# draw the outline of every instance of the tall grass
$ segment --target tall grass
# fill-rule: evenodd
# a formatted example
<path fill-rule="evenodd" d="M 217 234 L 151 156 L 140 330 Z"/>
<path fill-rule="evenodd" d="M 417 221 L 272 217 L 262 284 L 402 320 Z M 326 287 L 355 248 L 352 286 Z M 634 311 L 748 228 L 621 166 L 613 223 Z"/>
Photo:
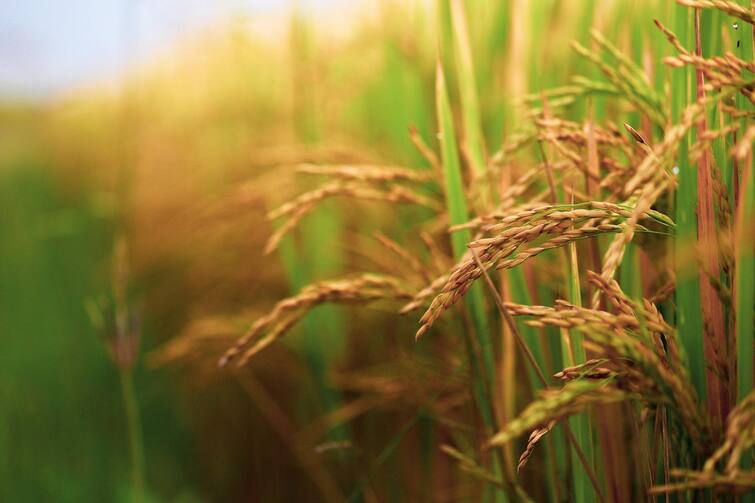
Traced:
<path fill-rule="evenodd" d="M 430 217 L 411 224 L 444 240 L 449 230 L 451 267 L 439 271 L 428 263 L 427 254 L 407 243 L 389 245 L 425 277 L 407 275 L 389 267 L 381 271 L 412 297 L 401 313 L 425 310 L 417 337 L 434 338 L 446 331 L 446 350 L 462 339 L 482 437 L 495 449 L 492 458 L 456 432 L 448 431 L 455 445 L 443 447 L 464 472 L 513 499 L 569 499 L 573 501 L 643 499 L 655 494 L 709 490 L 717 496 L 744 491 L 754 483 L 750 460 L 752 376 L 752 233 L 746 228 L 752 212 L 752 39 L 738 53 L 716 58 L 723 48 L 721 20 L 738 16 L 740 22 L 752 22 L 752 14 L 730 3 L 685 0 L 669 8 L 639 8 L 635 21 L 651 27 L 652 15 L 671 23 L 646 37 L 641 29 L 620 34 L 641 46 L 627 55 L 619 43 L 584 25 L 574 52 L 583 58 L 575 67 L 588 73 L 566 83 L 551 73 L 552 91 L 535 84 L 534 94 L 500 101 L 515 120 L 506 120 L 499 150 L 487 154 L 480 97 L 495 87 L 493 73 L 476 71 L 473 50 L 498 29 L 512 30 L 511 51 L 527 47 L 515 38 L 523 5 L 513 1 L 501 22 L 472 40 L 466 5 L 460 0 L 440 1 L 435 91 L 440 156 L 422 144 L 419 151 L 440 175 L 415 177 L 389 166 L 335 167 L 328 171 L 335 183 L 354 183 L 338 190 L 355 199 L 374 199 L 423 205 L 435 211 Z M 546 489 L 521 476 L 542 438 L 549 445 L 539 463 L 547 466 Z M 381 294 L 359 293 L 359 283 L 346 281 L 354 296 L 324 295 L 314 302 L 375 302 Z M 508 445 L 525 431 L 531 434 L 515 475 Z M 280 209 L 287 214 L 330 197 L 323 189 Z M 534 304 L 543 280 L 553 295 L 567 297 L 551 306 Z M 498 316 L 487 310 L 479 279 L 483 276 L 494 291 Z M 555 1 L 551 12 L 535 9 L 546 30 L 559 26 L 551 17 L 566 7 Z M 539 369 L 556 367 L 563 385 L 553 389 Z M 571 443 L 570 472 L 564 473 L 565 447 L 558 424 Z M 249 349 L 246 337 L 227 353 L 225 361 Z M 290 326 L 283 320 L 266 338 L 282 337 Z M 264 325 L 282 316 L 287 301 L 282 302 Z M 629 462 L 622 446 L 630 442 L 637 457 Z M 491 268 L 503 271 L 498 286 L 487 273 Z M 425 194 L 435 201 L 439 191 L 445 195 L 441 207 L 424 200 Z M 538 338 L 560 339 L 560 352 Z M 525 317 L 522 336 L 511 315 Z M 461 316 L 461 323 L 444 324 L 453 313 Z M 454 72 L 456 87 L 450 89 L 445 77 Z M 431 254 L 445 253 L 425 240 Z M 456 115 L 450 90 L 459 95 Z M 515 355 L 514 339 L 525 344 Z M 590 15 L 599 6 L 584 3 Z M 452 310 L 463 297 L 465 309 Z M 581 301 L 590 292 L 591 305 Z"/>
<path fill-rule="evenodd" d="M 474 333 L 467 342 L 467 350 L 474 377 L 474 389 L 481 416 L 487 430 L 491 435 L 496 429 L 497 423 L 493 406 L 493 401 L 495 394 L 495 380 L 494 359 L 481 288 L 479 285 L 467 295 L 467 304 L 474 326 Z M 439 60 L 437 68 L 436 91 L 438 126 L 445 188 L 450 224 L 455 225 L 465 224 L 469 219 L 454 125 L 442 66 Z M 466 254 L 466 244 L 470 238 L 469 233 L 465 231 L 452 235 L 452 247 L 455 258 L 459 260 Z M 493 473 L 500 476 L 503 469 L 500 463 L 502 458 L 494 462 Z"/>
<path fill-rule="evenodd" d="M 354 500 L 645 501 L 677 497 L 679 501 L 731 500 L 755 489 L 753 472 L 753 213 L 755 212 L 755 177 L 753 176 L 753 41 L 751 3 L 686 0 L 663 2 L 438 0 L 380 7 L 380 14 L 343 46 L 318 41 L 315 25 L 296 16 L 290 28 L 289 47 L 259 65 L 274 69 L 276 58 L 292 62 L 272 91 L 250 78 L 246 67 L 241 94 L 222 97 L 197 116 L 197 139 L 212 134 L 205 123 L 220 109 L 270 133 L 255 144 L 251 184 L 242 183 L 248 177 L 248 144 L 220 145 L 239 170 L 219 175 L 208 205 L 191 209 L 203 238 L 186 231 L 196 271 L 174 285 L 202 285 L 202 291 L 174 319 L 193 319 L 149 361 L 185 362 L 203 371 L 197 374 L 228 377 L 249 397 L 281 445 L 264 438 L 268 430 L 248 426 L 255 453 L 287 467 L 302 487 L 335 501 L 342 493 Z M 150 241 L 151 207 L 136 192 L 133 210 L 143 224 L 141 243 Z M 150 278 L 150 246 L 141 245 L 138 225 L 134 232 L 137 271 Z M 172 154 L 184 162 L 213 158 L 197 140 Z M 153 162 L 162 161 L 162 139 L 187 133 L 157 129 Z M 267 114 L 242 109 L 240 96 L 254 93 Z M 224 451 L 245 438 L 235 430 Z M 239 340 L 241 322 L 252 325 Z"/>
<path fill-rule="evenodd" d="M 679 280 L 679 286 L 676 290 L 677 322 L 680 333 L 687 334 L 683 339 L 689 360 L 690 375 L 699 396 L 704 399 L 706 395 L 705 374 L 705 361 L 703 353 L 703 337 L 699 289 L 699 277 L 697 269 L 693 267 L 685 267 Z M 696 238 L 696 207 L 697 179 L 688 161 L 690 142 L 689 136 L 685 136 L 679 143 L 678 168 L 678 186 L 676 192 L 676 207 L 677 238 L 675 242 L 678 256 L 677 262 L 684 262 L 688 245 Z M 683 111 L 690 101 L 691 78 L 692 70 L 685 67 L 675 70 L 672 75 L 672 119 L 679 122 Z M 673 8 L 674 26 L 675 32 L 681 43 L 689 47 L 692 41 L 691 30 L 692 10 L 676 5 Z"/>

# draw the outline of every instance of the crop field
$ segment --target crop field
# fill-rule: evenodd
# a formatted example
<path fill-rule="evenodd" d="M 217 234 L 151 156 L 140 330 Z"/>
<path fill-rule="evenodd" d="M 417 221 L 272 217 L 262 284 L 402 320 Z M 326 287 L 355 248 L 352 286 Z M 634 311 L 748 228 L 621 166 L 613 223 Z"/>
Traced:
<path fill-rule="evenodd" d="M 108 82 L 85 85 L 45 101 L 0 99 L 0 502 L 275 502 L 755 502 L 755 393 L 753 389 L 755 282 L 755 57 L 755 2 L 720 0 L 415 0 L 366 2 L 347 18 L 295 1 L 276 22 L 238 17 L 222 20 Z"/>

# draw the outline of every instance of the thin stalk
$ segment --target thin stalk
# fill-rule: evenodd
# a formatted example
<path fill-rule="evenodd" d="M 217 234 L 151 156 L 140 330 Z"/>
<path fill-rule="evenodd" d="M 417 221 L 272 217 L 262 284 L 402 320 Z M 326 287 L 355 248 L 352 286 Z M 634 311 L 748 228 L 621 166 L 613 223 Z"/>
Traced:
<path fill-rule="evenodd" d="M 516 323 L 513 317 L 506 307 L 496 289 L 485 267 L 482 263 L 475 249 L 470 246 L 470 251 L 482 273 L 485 281 L 494 297 L 497 306 L 505 321 L 514 335 L 520 349 L 525 355 L 532 368 L 537 376 L 542 387 L 545 389 L 549 388 L 545 375 L 533 353 L 518 330 Z M 575 452 L 588 478 L 592 484 L 596 495 L 599 501 L 605 501 L 604 497 L 601 492 L 598 480 L 584 453 L 577 442 L 569 426 L 564 424 L 564 428 L 567 438 Z"/>
<path fill-rule="evenodd" d="M 703 275 L 700 280 L 700 298 L 704 321 L 704 350 L 707 361 L 708 407 L 712 416 L 719 425 L 723 425 L 729 409 L 728 390 L 724 379 L 727 356 L 727 343 L 724 328 L 723 306 L 713 286 L 707 276 Z M 720 267 L 718 254 L 715 248 L 706 245 L 717 242 L 716 221 L 713 204 L 714 198 L 710 160 L 710 154 L 707 150 L 700 158 L 697 171 L 697 235 L 702 261 L 706 270 L 715 275 L 719 275 Z M 700 22 L 700 9 L 695 9 L 695 49 L 697 56 L 702 57 L 701 27 Z M 704 81 L 702 70 L 698 68 L 696 72 L 696 93 L 698 101 L 705 98 Z M 707 129 L 707 121 L 703 113 L 697 125 L 697 136 L 702 137 Z"/>
<path fill-rule="evenodd" d="M 747 157 L 740 162 L 741 168 L 738 203 L 736 210 L 735 235 L 735 275 L 734 280 L 735 302 L 735 319 L 737 362 L 737 400 L 741 400 L 752 391 L 753 379 L 753 308 L 755 301 L 755 237 L 752 231 L 752 222 L 755 217 L 755 157 L 751 150 Z M 741 37 L 739 43 L 742 60 L 753 61 L 753 45 L 755 45 L 755 25 L 749 31 L 746 25 L 740 27 Z M 741 466 L 742 470 L 752 470 L 752 448 L 742 456 Z M 739 109 L 752 111 L 755 107 L 739 94 L 736 99 Z M 743 118 L 740 134 L 744 135 L 746 128 L 752 124 L 751 120 Z M 748 494 L 742 500 L 747 503 L 755 502 L 755 496 Z M 755 7 L 755 5 L 743 0 L 742 5 Z M 752 79 L 754 73 L 746 72 L 748 78 Z"/>
<path fill-rule="evenodd" d="M 453 34 L 453 48 L 457 80 L 461 104 L 461 114 L 465 137 L 465 146 L 473 176 L 481 185 L 479 189 L 479 207 L 485 210 L 489 209 L 492 189 L 496 183 L 490 183 L 486 175 L 486 162 L 485 143 L 482 128 L 475 69 L 465 9 L 462 0 L 448 0 Z M 528 305 L 531 301 L 522 269 L 502 272 L 502 285 L 509 298 Z M 503 396 L 503 409 L 510 417 L 515 401 L 515 386 L 512 373 L 516 363 L 511 361 L 508 354 L 503 355 L 504 371 L 509 375 L 504 375 L 504 385 L 508 388 Z M 522 331 L 542 366 L 543 357 L 536 331 L 529 327 L 523 327 Z M 503 326 L 504 351 L 508 348 L 511 336 Z M 529 376 L 534 389 L 540 388 L 537 380 Z M 507 455 L 507 466 L 513 467 L 513 459 Z M 510 174 L 505 172 L 504 179 Z"/>
<path fill-rule="evenodd" d="M 572 446 L 572 474 L 574 486 L 574 497 L 576 501 L 591 501 L 592 497 L 586 476 L 590 473 L 586 467 L 585 471 L 578 470 L 577 461 L 590 464 L 594 458 L 594 451 L 590 431 L 589 417 L 585 413 L 567 419 L 576 435 L 572 437 L 571 431 L 566 435 L 573 439 Z M 583 338 L 581 334 L 574 330 L 560 329 L 560 336 L 565 366 L 573 366 L 586 361 L 586 355 L 583 345 Z M 567 290 L 569 294 L 569 301 L 578 306 L 582 306 L 577 256 L 575 243 L 571 243 L 564 252 L 564 265 L 570 272 L 567 284 Z M 556 187 L 554 175 L 542 144 L 538 142 L 540 152 L 544 165 L 553 204 L 561 203 L 563 199 Z M 600 496 L 597 481 L 590 480 L 593 484 L 596 494 Z M 585 461 L 584 450 L 589 454 L 586 458 L 590 461 Z M 565 422 L 564 427 L 569 428 Z"/>
<path fill-rule="evenodd" d="M 127 433 L 131 464 L 131 487 L 132 501 L 136 503 L 144 501 L 144 491 L 145 469 L 142 429 L 131 369 L 120 368 L 119 372 L 120 376 L 121 390 L 126 416 L 127 426 Z"/>
<path fill-rule="evenodd" d="M 676 302 L 676 323 L 687 357 L 689 375 L 699 397 L 703 401 L 706 397 L 705 360 L 703 352 L 703 335 L 699 287 L 699 274 L 696 267 L 681 269 L 676 265 L 677 286 L 675 290 Z M 696 206 L 697 180 L 694 168 L 690 165 L 688 157 L 690 134 L 683 137 L 679 144 L 677 164 L 678 171 L 675 207 L 675 220 L 677 225 L 675 244 L 675 260 L 677 264 L 682 264 L 689 252 L 689 248 L 696 239 L 697 228 L 696 215 Z M 678 123 L 689 100 L 690 77 L 691 71 L 686 67 L 672 71 L 672 86 L 671 101 L 673 122 Z M 682 44 L 688 47 L 690 38 L 689 21 L 690 10 L 674 4 L 673 12 L 675 32 Z"/>
<path fill-rule="evenodd" d="M 662 438 L 664 453 L 663 452 L 664 464 L 663 468 L 664 476 L 664 484 L 669 484 L 670 466 L 670 447 L 668 435 L 668 417 L 665 406 L 660 409 L 661 418 Z M 667 493 L 664 500 L 668 503 L 670 499 L 670 495 Z"/>
<path fill-rule="evenodd" d="M 753 318 L 753 305 L 755 305 L 755 258 L 753 251 L 755 244 L 752 231 L 748 231 L 748 226 L 755 218 L 755 158 L 750 151 L 749 158 L 744 160 L 744 164 L 740 178 L 739 204 L 736 208 L 735 235 L 735 308 L 737 368 L 737 401 L 741 400 L 753 389 L 753 327 L 755 322 Z M 755 26 L 748 32 L 746 24 L 739 29 L 740 57 L 746 61 L 753 61 L 753 46 L 755 42 Z M 738 108 L 742 110 L 754 110 L 754 106 L 738 93 L 736 98 Z M 744 455 L 742 468 L 749 468 L 751 464 L 751 456 Z M 743 117 L 741 131 L 742 135 L 751 121 Z M 745 7 L 753 5 L 750 0 L 741 0 L 740 4 Z M 752 78 L 753 72 L 747 72 L 747 77 Z"/>
<path fill-rule="evenodd" d="M 500 420 L 503 425 L 516 418 L 516 406 L 517 390 L 519 383 L 516 377 L 517 364 L 516 345 L 513 335 L 505 324 L 501 328 L 502 341 L 500 363 L 500 392 L 499 396 L 500 402 Z M 507 469 L 514 471 L 514 456 L 511 444 L 501 446 Z M 505 298 L 511 298 L 507 272 L 502 270 L 499 274 L 501 295 Z"/>
<path fill-rule="evenodd" d="M 562 488 L 563 479 L 569 472 L 569 460 L 570 452 L 562 425 L 556 425 L 548 436 L 550 444 L 552 444 L 552 455 L 548 457 L 546 452 L 546 462 L 550 461 L 551 470 L 556 473 L 551 476 L 556 485 L 554 489 L 555 496 L 553 501 L 565 501 L 569 492 L 567 487 Z M 544 366 L 546 374 L 552 375 L 563 368 L 562 339 L 558 329 L 550 327 L 541 329 L 540 337 L 544 345 L 546 362 Z M 553 292 L 548 285 L 538 282 L 535 303 L 543 305 L 554 305 Z"/>
<path fill-rule="evenodd" d="M 436 76 L 436 104 L 441 156 L 446 188 L 446 198 L 451 226 L 469 221 L 453 120 L 441 62 L 438 58 Z M 468 351 L 473 375 L 475 397 L 477 401 L 483 422 L 489 434 L 497 427 L 492 401 L 495 376 L 494 359 L 481 286 L 477 285 L 471 288 L 465 297 L 465 303 L 471 315 L 475 336 L 474 343 L 475 349 L 479 348 L 480 357 L 475 356 L 476 351 Z M 472 239 L 468 231 L 453 233 L 451 237 L 454 256 L 458 261 L 464 255 L 467 243 Z M 502 473 L 505 484 L 510 493 L 514 495 L 512 475 L 508 470 L 502 469 L 500 462 L 494 458 L 493 473 L 498 477 Z M 502 501 L 504 494 L 497 494 L 497 498 Z"/>
<path fill-rule="evenodd" d="M 468 222 L 468 213 L 461 172 L 453 122 L 442 68 L 439 60 L 437 68 L 436 90 L 440 140 L 447 201 L 451 226 Z M 490 379 L 494 374 L 494 359 L 488 334 L 484 305 L 481 300 L 479 290 L 470 290 L 470 306 L 479 344 L 482 354 L 485 375 Z M 471 240 L 471 234 L 467 231 L 453 233 L 451 237 L 454 255 L 458 260 L 462 257 L 466 249 L 466 243 Z"/>
<path fill-rule="evenodd" d="M 735 242 L 735 289 L 737 372 L 737 401 L 741 400 L 753 390 L 753 326 L 754 322 L 753 309 L 755 302 L 755 256 L 753 252 L 755 245 L 751 224 L 755 218 L 755 157 L 750 151 L 749 158 L 745 162 L 745 168 L 742 178 L 740 204 L 737 212 Z M 742 457 L 742 469 L 747 470 L 752 469 L 752 456 L 746 452 Z M 745 501 L 749 503 L 755 500 L 755 496 L 749 495 Z"/>
<path fill-rule="evenodd" d="M 583 413 L 568 419 L 575 433 L 577 449 L 573 447 L 574 453 L 579 457 L 581 462 L 583 457 L 582 450 L 588 453 L 588 464 L 595 460 L 588 413 Z M 570 243 L 568 247 L 569 271 L 569 301 L 578 306 L 582 306 L 577 256 L 575 243 Z M 583 344 L 583 335 L 572 329 L 569 333 L 570 348 L 573 361 L 572 366 L 586 362 L 586 354 Z M 585 478 L 586 473 L 589 477 L 589 472 L 577 471 L 574 475 L 575 501 L 591 501 L 592 497 L 588 482 Z M 596 482 L 592 481 L 596 493 L 602 499 Z"/>
<path fill-rule="evenodd" d="M 462 0 L 449 0 L 450 13 L 454 36 L 454 54 L 456 65 L 456 71 L 462 108 L 462 120 L 464 128 L 465 142 L 473 172 L 477 175 L 482 175 L 485 171 L 485 157 L 479 105 L 470 43 L 468 34 L 466 16 Z M 483 191 L 483 197 L 487 197 L 487 193 Z"/>

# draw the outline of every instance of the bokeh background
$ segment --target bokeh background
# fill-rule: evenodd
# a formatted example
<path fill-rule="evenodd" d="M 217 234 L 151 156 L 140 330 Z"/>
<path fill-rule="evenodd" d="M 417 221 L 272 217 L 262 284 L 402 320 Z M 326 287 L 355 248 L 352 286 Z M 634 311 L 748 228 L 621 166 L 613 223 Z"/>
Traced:
<path fill-rule="evenodd" d="M 125 233 L 128 251 L 127 294 L 140 342 L 140 355 L 130 367 L 141 420 L 146 478 L 143 498 L 155 501 L 307 501 L 314 495 L 310 478 L 291 449 L 292 435 L 323 413 L 302 351 L 277 351 L 255 371 L 265 385 L 241 386 L 236 378 L 215 368 L 218 355 L 248 322 L 292 289 L 278 257 L 264 257 L 261 249 L 271 229 L 264 216 L 268 206 L 283 201 L 292 176 L 270 176 L 271 168 L 294 161 L 372 159 L 390 152 L 398 159 L 410 158 L 406 125 L 415 121 L 427 132 L 431 98 L 423 95 L 430 59 L 417 62 L 415 44 L 427 44 L 397 6 L 328 0 L 299 3 L 264 0 L 211 2 L 175 0 L 41 1 L 4 3 L 0 17 L 0 350 L 0 501 L 131 501 L 133 495 L 127 412 L 113 348 L 117 330 L 112 299 L 116 238 Z M 169 340 L 192 328 L 195 321 L 219 325 L 226 339 L 198 347 L 194 360 L 170 367 L 151 363 L 149 356 Z M 333 246 L 323 245 L 318 266 L 299 274 L 324 274 L 341 264 Z M 324 214 L 316 216 L 312 233 L 334 226 Z M 417 22 L 421 5 L 406 7 Z"/>

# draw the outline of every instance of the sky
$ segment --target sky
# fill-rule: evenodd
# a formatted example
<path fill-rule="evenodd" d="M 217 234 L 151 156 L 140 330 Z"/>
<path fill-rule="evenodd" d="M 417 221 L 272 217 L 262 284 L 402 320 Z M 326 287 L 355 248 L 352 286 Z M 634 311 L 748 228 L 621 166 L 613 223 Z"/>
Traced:
<path fill-rule="evenodd" d="M 292 5 L 293 0 L 0 0 L 0 99 L 47 99 L 91 81 L 116 76 L 134 64 L 169 48 L 192 33 L 212 25 L 223 19 L 237 15 L 251 17 L 285 14 Z M 346 0 L 298 0 L 307 4 L 307 8 L 315 10 L 336 8 Z"/>

